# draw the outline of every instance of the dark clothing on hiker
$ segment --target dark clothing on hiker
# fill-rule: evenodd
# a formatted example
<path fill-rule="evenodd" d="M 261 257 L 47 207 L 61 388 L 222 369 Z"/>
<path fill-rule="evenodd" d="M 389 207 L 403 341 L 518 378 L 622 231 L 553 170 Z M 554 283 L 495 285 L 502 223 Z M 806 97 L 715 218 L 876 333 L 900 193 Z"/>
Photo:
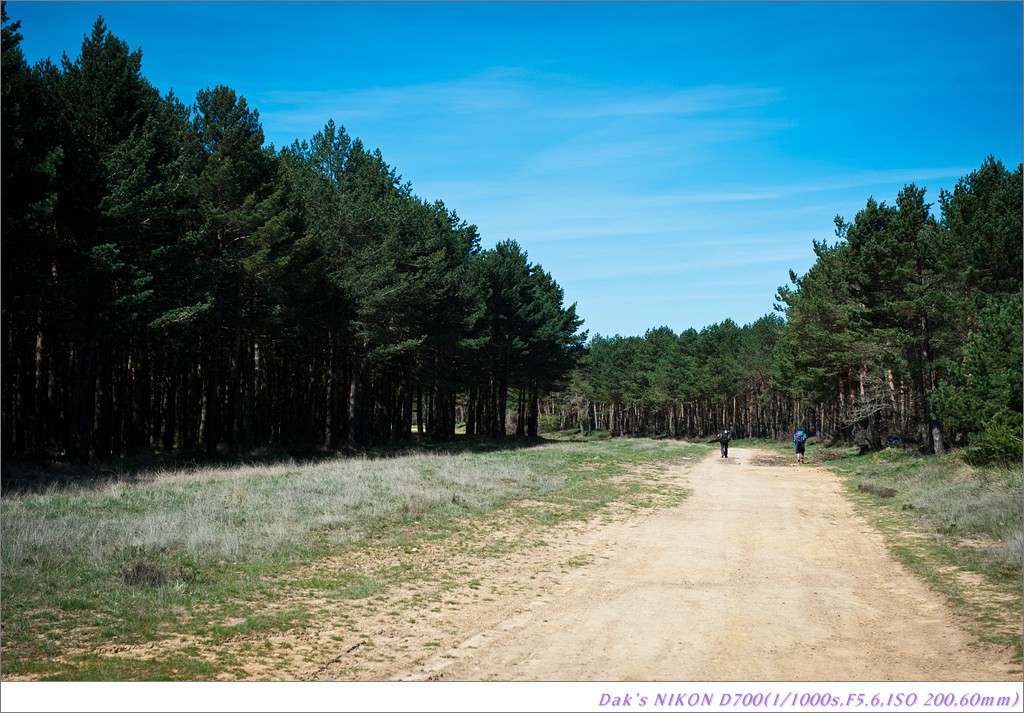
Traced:
<path fill-rule="evenodd" d="M 722 430 L 719 435 L 719 439 L 721 448 L 721 457 L 728 457 L 728 445 L 731 438 L 731 433 L 727 430 Z"/>
<path fill-rule="evenodd" d="M 807 438 L 806 434 L 802 429 L 798 429 L 793 435 L 793 439 L 798 462 L 802 462 L 804 459 L 806 438 Z"/>

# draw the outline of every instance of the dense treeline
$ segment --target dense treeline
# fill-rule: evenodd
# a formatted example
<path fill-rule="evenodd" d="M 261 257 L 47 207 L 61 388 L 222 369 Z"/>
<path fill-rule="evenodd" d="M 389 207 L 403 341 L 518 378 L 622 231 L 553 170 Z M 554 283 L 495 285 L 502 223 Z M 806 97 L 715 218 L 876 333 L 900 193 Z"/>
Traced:
<path fill-rule="evenodd" d="M 1022 167 L 1011 172 L 991 157 L 939 197 L 940 217 L 933 216 L 923 188 L 907 184 L 891 206 L 870 199 L 851 223 L 836 217 L 836 240 L 813 243 L 816 262 L 803 277 L 790 272 L 790 284 L 779 288 L 775 313 L 742 327 L 730 321 L 677 335 L 667 328 L 649 330 L 644 337 L 594 337 L 571 389 L 555 407 L 565 423 L 619 434 L 704 436 L 728 425 L 736 435 L 777 438 L 798 424 L 811 428 L 819 437 L 880 447 L 891 434 L 933 453 L 972 443 L 988 456 L 1020 460 L 1022 419 L 1022 194 Z"/>
<path fill-rule="evenodd" d="M 772 355 L 783 322 L 780 317 L 769 315 L 744 328 L 729 320 L 698 331 L 690 329 L 677 335 L 666 327 L 649 330 L 643 337 L 593 337 L 565 401 L 573 407 L 571 420 L 586 430 L 608 430 L 614 435 L 666 435 L 689 438 L 702 437 L 728 426 L 737 436 L 759 435 L 774 438 L 781 437 L 797 417 L 798 403 L 776 385 Z"/>
<path fill-rule="evenodd" d="M 906 185 L 892 206 L 870 199 L 850 223 L 837 216 L 835 241 L 814 242 L 815 265 L 779 289 L 774 313 L 742 327 L 730 320 L 698 330 L 651 329 L 644 336 L 594 336 L 584 348 L 581 321 L 556 282 L 511 239 L 482 250 L 477 230 L 442 203 L 419 199 L 382 157 L 330 121 L 313 137 L 280 150 L 265 146 L 259 113 L 227 86 L 202 90 L 188 106 L 172 94 L 163 96 L 141 75 L 141 56 L 97 21 L 76 59 L 27 66 L 19 46 L 21 37 L 4 10 L 2 81 L 2 339 L 2 448 L 9 455 L 61 455 L 76 461 L 128 455 L 147 448 L 247 455 L 265 446 L 341 448 L 408 440 L 417 432 L 442 441 L 451 438 L 459 421 L 468 434 L 501 438 L 511 422 L 517 435 L 537 435 L 541 424 L 623 435 L 710 436 L 726 425 L 738 436 L 782 438 L 798 423 L 822 438 L 880 446 L 890 434 L 934 452 L 970 444 L 995 457 L 1020 458 L 1022 396 L 1022 175 L 990 157 L 939 199 L 938 217 L 918 186 Z"/>
<path fill-rule="evenodd" d="M 574 306 L 563 307 L 563 290 L 513 240 L 482 250 L 477 230 L 442 203 L 419 199 L 383 159 L 331 121 L 314 137 L 280 150 L 265 146 L 259 113 L 227 86 L 202 90 L 191 105 L 157 91 L 141 74 L 141 54 L 110 33 L 100 18 L 75 59 L 27 65 L 20 47 L 19 23 L 10 21 L 4 9 L 2 70 L 3 452 L 10 455 L 59 454 L 76 461 L 129 455 L 146 448 L 202 450 L 244 456 L 265 446 L 342 448 L 408 440 L 416 431 L 444 441 L 455 433 L 457 404 L 471 434 L 505 436 L 507 410 L 517 409 L 517 432 L 536 436 L 539 400 L 572 368 L 585 339 Z"/>

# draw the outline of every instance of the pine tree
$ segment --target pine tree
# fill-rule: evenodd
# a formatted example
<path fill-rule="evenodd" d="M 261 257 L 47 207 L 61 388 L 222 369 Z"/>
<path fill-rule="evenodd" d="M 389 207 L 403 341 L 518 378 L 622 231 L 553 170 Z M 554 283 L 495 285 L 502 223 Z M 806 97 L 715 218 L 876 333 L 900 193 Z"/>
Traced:
<path fill-rule="evenodd" d="M 2 381 L 3 424 L 2 439 L 4 452 L 21 455 L 30 452 L 45 452 L 62 446 L 63 437 L 58 428 L 59 415 L 54 413 L 48 394 L 59 381 L 54 373 L 59 354 L 51 317 L 59 311 L 50 286 L 56 243 L 53 221 L 57 192 L 57 173 L 64 156 L 54 118 L 53 86 L 59 73 L 48 61 L 30 69 L 21 50 L 20 22 L 11 22 L 4 2 L 2 12 L 2 62 L 0 130 L 3 192 L 0 196 L 0 239 L 3 256 L 3 278 L 0 282 L 5 366 Z"/>
<path fill-rule="evenodd" d="M 68 434 L 67 453 L 73 460 L 87 460 L 92 449 L 100 458 L 120 453 L 125 431 L 141 424 L 132 414 L 131 354 L 139 355 L 138 335 L 148 316 L 153 296 L 151 250 L 172 234 L 174 203 L 163 205 L 171 186 L 178 179 L 180 154 L 173 138 L 164 136 L 168 120 L 157 92 L 141 74 L 141 51 L 130 51 L 126 43 L 111 35 L 100 17 L 84 41 L 79 57 L 74 62 L 65 55 L 55 88 L 56 112 L 64 157 L 59 174 L 59 190 L 54 217 L 56 236 L 51 283 L 63 306 L 54 316 L 65 321 L 56 327 L 69 349 L 71 366 L 67 411 Z"/>
<path fill-rule="evenodd" d="M 246 100 L 227 86 L 199 91 L 192 126 L 201 156 L 196 188 L 203 211 L 199 245 L 195 255 L 195 269 L 209 309 L 204 312 L 202 351 L 206 354 L 205 383 L 206 392 L 205 437 L 207 455 L 214 455 L 223 436 L 227 436 L 231 453 L 246 456 L 251 449 L 254 412 L 252 399 L 259 331 L 267 326 L 268 314 L 276 309 L 271 297 L 278 278 L 287 265 L 292 237 L 288 217 L 283 209 L 285 202 L 273 155 L 263 147 L 264 137 L 257 110 L 250 109 Z"/>

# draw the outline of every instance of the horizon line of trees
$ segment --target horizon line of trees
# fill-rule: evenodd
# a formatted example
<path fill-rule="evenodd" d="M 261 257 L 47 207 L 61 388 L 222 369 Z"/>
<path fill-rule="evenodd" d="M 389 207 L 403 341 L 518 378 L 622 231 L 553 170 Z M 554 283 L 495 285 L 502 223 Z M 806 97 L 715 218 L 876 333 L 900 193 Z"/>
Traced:
<path fill-rule="evenodd" d="M 574 365 L 586 337 L 573 305 L 565 307 L 563 289 L 512 239 L 482 250 L 478 231 L 440 201 L 426 202 L 375 152 L 330 120 L 313 138 L 279 150 L 266 146 L 258 112 L 226 85 L 205 89 L 187 106 L 171 93 L 163 96 L 141 75 L 141 57 L 97 19 L 77 58 L 26 64 L 17 23 L 10 21 L 4 4 L 2 47 L 2 318 L 4 363 L 0 436 L 5 455 L 61 456 L 77 462 L 130 455 L 144 449 L 183 449 L 245 457 L 262 447 L 361 447 L 408 440 L 417 432 L 442 441 L 455 435 L 457 401 L 468 433 L 504 438 L 508 412 L 515 408 L 517 434 L 537 435 L 539 402 Z"/>
<path fill-rule="evenodd" d="M 825 440 L 862 443 L 880 449 L 891 434 L 932 454 L 971 444 L 986 458 L 1018 463 L 1022 456 L 1022 280 L 1024 233 L 1022 166 L 1011 171 L 991 156 L 939 198 L 940 217 L 933 216 L 923 188 L 907 184 L 891 206 L 870 197 L 851 223 L 837 215 L 835 242 L 814 241 L 815 263 L 804 276 L 790 271 L 790 284 L 778 288 L 775 312 L 742 327 L 730 321 L 676 334 L 666 326 L 649 330 L 643 337 L 593 336 L 570 388 L 545 405 L 562 427 L 609 431 L 614 435 L 706 437 L 727 426 L 738 437 L 784 438 L 800 425 Z"/>

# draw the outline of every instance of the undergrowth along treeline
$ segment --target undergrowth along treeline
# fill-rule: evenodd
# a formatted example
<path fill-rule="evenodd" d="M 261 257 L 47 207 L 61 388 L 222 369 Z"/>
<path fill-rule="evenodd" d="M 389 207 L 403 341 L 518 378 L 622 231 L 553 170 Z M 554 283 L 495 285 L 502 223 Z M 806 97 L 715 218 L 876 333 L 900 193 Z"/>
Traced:
<path fill-rule="evenodd" d="M 468 433 L 504 437 L 510 392 L 518 401 L 517 433 L 537 435 L 538 401 L 572 366 L 585 338 L 574 305 L 565 307 L 561 286 L 512 239 L 482 250 L 477 230 L 442 203 L 423 201 L 383 158 L 331 121 L 312 138 L 279 150 L 266 146 L 258 112 L 226 85 L 202 90 L 191 105 L 157 91 L 141 73 L 142 57 L 97 20 L 76 58 L 27 66 L 20 48 L 19 25 L 3 11 L 2 138 L 3 339 L 2 448 L 8 456 L 62 456 L 77 462 L 123 456 L 153 448 L 246 457 L 260 447 L 368 447 L 410 439 L 415 431 L 442 441 L 454 436 L 456 399 L 461 400 Z"/>
<path fill-rule="evenodd" d="M 776 312 L 742 327 L 730 320 L 698 330 L 675 333 L 666 327 L 651 329 L 643 337 L 593 336 L 570 388 L 546 405 L 556 426 L 623 435 L 707 436 L 726 426 L 738 437 L 784 438 L 797 426 L 808 428 L 821 439 L 865 444 L 877 450 L 893 435 L 932 454 L 967 445 L 973 461 L 1020 464 L 1022 433 L 1022 340 L 1022 281 L 1024 232 L 1022 166 L 1010 171 L 992 157 L 939 197 L 940 217 L 933 216 L 923 188 L 907 184 L 891 206 L 870 198 L 851 223 L 836 216 L 836 242 L 814 242 L 816 262 L 803 277 L 790 272 L 790 285 L 778 288 Z"/>

